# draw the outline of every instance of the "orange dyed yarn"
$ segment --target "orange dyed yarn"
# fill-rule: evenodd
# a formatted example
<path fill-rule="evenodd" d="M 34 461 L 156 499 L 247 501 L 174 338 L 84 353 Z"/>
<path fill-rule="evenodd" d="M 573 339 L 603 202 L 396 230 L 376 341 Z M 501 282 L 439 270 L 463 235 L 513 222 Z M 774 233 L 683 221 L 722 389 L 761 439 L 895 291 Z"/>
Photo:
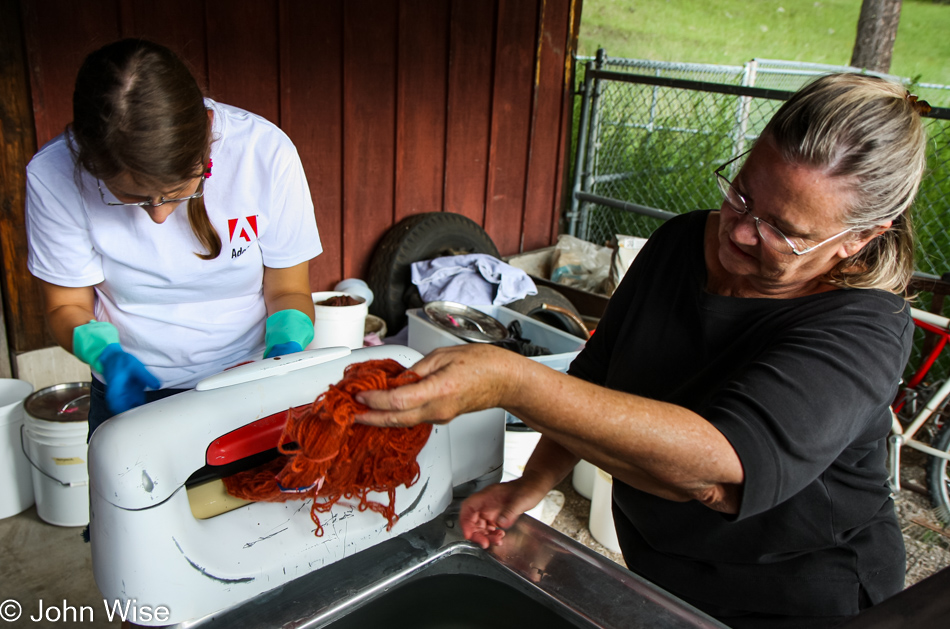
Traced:
<path fill-rule="evenodd" d="M 316 526 L 316 536 L 322 536 L 323 530 L 318 514 L 328 512 L 341 499 L 359 499 L 358 511 L 369 509 L 386 517 L 389 531 L 398 519 L 395 509 L 395 490 L 400 485 L 411 486 L 419 479 L 420 470 L 416 457 L 429 438 L 432 425 L 424 424 L 410 428 L 381 428 L 354 423 L 354 416 L 368 409 L 353 397 L 360 391 L 388 389 L 418 381 L 420 377 L 391 359 L 353 363 L 345 369 L 344 378 L 301 411 L 291 410 L 278 446 L 283 456 L 256 468 L 224 478 L 224 484 L 229 494 L 246 500 L 279 502 L 312 498 L 311 517 Z M 369 492 L 388 493 L 388 505 L 369 499 Z M 297 492 L 281 492 L 281 487 L 293 489 L 306 488 Z"/>

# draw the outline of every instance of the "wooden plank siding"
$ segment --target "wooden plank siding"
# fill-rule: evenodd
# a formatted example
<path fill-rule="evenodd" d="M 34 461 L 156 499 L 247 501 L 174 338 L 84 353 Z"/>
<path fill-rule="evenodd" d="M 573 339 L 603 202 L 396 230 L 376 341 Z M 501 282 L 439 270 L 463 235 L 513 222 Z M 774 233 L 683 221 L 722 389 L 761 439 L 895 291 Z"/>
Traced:
<path fill-rule="evenodd" d="M 558 217 L 551 212 L 558 193 L 560 133 L 552 133 L 551 130 L 560 128 L 564 104 L 562 96 L 566 87 L 563 82 L 565 71 L 563 62 L 568 40 L 562 36 L 569 31 L 570 3 L 542 2 L 534 62 L 534 70 L 527 163 L 527 177 L 524 204 L 521 251 L 531 251 L 551 244 L 552 231 L 556 231 Z"/>
<path fill-rule="evenodd" d="M 402 0 L 399 7 L 398 64 L 396 112 L 395 217 L 396 222 L 412 214 L 442 210 L 445 155 L 448 29 L 449 3 L 429 0 Z"/>
<path fill-rule="evenodd" d="M 396 81 L 398 5 L 388 0 L 346 0 L 344 7 L 344 99 L 343 125 L 344 213 L 343 226 L 344 248 L 344 277 L 363 277 L 372 247 L 395 221 L 394 192 Z"/>
<path fill-rule="evenodd" d="M 120 0 L 118 6 L 121 37 L 134 36 L 159 41 L 176 51 L 192 72 L 201 88 L 208 94 L 208 66 L 206 33 L 206 8 L 189 0 Z M 169 14 L 179 16 L 171 29 L 168 20 Z"/>
<path fill-rule="evenodd" d="M 461 213 L 484 227 L 504 256 L 549 245 L 557 235 L 569 159 L 572 55 L 575 51 L 581 0 L 203 0 L 84 0 L 0 0 L 0 19 L 19 36 L 0 40 L 0 81 L 14 91 L 2 98 L 26 105 L 3 110 L 5 129 L 28 129 L 26 141 L 18 140 L 19 157 L 3 162 L 20 174 L 0 181 L 4 311 L 10 348 L 15 353 L 50 346 L 36 281 L 25 271 L 26 238 L 23 229 L 23 166 L 35 150 L 63 131 L 71 118 L 72 86 L 80 63 L 87 53 L 115 39 L 140 35 L 168 46 L 182 56 L 209 97 L 260 114 L 282 127 L 297 146 L 310 184 L 324 253 L 310 264 L 312 289 L 326 290 L 345 277 L 364 277 L 375 246 L 390 227 L 404 217 L 421 212 L 442 211 Z"/>
<path fill-rule="evenodd" d="M 492 108 L 492 78 L 494 65 L 495 0 L 454 0 L 452 4 L 449 30 L 448 79 L 444 210 L 464 215 L 480 225 L 485 226 L 487 184 Z"/>
<path fill-rule="evenodd" d="M 520 251 L 526 187 L 526 173 L 534 68 L 538 6 L 521 0 L 500 0 L 498 6 L 490 146 L 488 170 L 488 186 L 484 227 L 503 255 Z"/>
<path fill-rule="evenodd" d="M 280 102 L 278 52 L 278 14 L 277 5 L 256 0 L 205 0 L 206 14 L 206 39 L 208 74 L 208 95 L 216 101 L 242 108 L 260 115 L 280 126 Z"/>
<path fill-rule="evenodd" d="M 18 346 L 43 347 L 55 344 L 52 335 L 43 323 L 43 299 L 39 282 L 28 273 L 24 207 L 26 194 L 25 183 L 25 167 L 37 148 L 30 97 L 29 74 L 20 10 L 15 0 L 0 0 L 0 252 L 3 266 L 2 283 L 3 324 L 7 332 L 6 341 L 0 345 L 12 353 Z M 0 359 L 4 374 L 14 375 L 9 367 L 13 361 L 9 355 Z"/>
<path fill-rule="evenodd" d="M 280 5 L 281 124 L 284 131 L 294 140 L 303 163 L 311 190 L 324 252 L 310 263 L 310 281 L 315 290 L 330 288 L 343 277 L 343 98 L 343 0 L 312 2 L 285 0 Z M 313 25 L 321 25 L 315 31 Z"/>

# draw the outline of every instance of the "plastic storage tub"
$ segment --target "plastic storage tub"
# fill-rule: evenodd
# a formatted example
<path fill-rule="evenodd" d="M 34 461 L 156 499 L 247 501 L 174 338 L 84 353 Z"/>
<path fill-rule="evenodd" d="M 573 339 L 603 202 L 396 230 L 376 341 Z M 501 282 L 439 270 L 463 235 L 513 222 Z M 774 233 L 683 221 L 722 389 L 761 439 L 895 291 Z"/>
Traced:
<path fill-rule="evenodd" d="M 530 359 L 562 372 L 566 372 L 570 364 L 584 346 L 584 341 L 568 333 L 503 306 L 474 306 L 472 307 L 495 318 L 507 327 L 512 321 L 517 320 L 521 323 L 523 337 L 531 340 L 533 344 L 545 347 L 552 351 L 552 355 L 532 357 Z M 439 347 L 463 344 L 467 342 L 429 320 L 422 309 L 411 309 L 407 311 L 408 321 L 408 343 L 411 348 L 426 354 Z"/>

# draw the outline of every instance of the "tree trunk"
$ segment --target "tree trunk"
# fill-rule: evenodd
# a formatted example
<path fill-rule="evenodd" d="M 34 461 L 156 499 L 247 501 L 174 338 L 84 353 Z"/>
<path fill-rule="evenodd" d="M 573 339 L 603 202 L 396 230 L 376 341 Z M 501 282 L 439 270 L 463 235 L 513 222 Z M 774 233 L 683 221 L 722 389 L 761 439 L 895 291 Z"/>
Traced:
<path fill-rule="evenodd" d="M 890 68 L 894 43 L 896 38 L 902 4 L 902 0 L 863 0 L 857 30 L 857 34 L 850 65 L 878 72 L 887 73 Z"/>

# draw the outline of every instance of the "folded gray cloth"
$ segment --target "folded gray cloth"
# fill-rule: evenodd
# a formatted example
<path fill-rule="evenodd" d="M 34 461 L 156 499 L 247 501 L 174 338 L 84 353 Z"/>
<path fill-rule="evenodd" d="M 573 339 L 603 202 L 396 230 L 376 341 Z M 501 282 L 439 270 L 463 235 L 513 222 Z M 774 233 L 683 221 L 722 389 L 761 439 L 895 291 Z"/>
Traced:
<path fill-rule="evenodd" d="M 456 256 L 448 256 L 412 263 L 411 268 L 411 281 L 417 287 L 424 303 L 435 301 L 450 301 L 468 305 L 503 305 L 537 293 L 536 286 L 527 273 L 487 254 L 468 254 Z"/>

